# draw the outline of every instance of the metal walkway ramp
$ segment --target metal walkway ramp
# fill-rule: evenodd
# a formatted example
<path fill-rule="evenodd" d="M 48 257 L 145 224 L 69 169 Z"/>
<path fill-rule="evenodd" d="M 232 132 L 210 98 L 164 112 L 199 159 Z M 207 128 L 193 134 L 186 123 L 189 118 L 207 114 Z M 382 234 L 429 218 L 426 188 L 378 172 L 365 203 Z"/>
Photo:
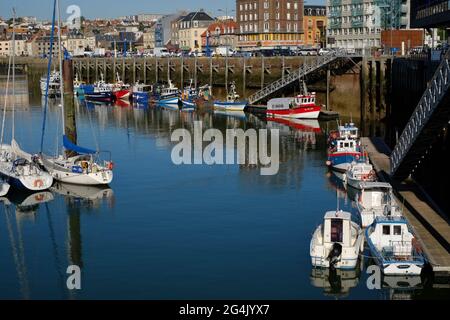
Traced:
<path fill-rule="evenodd" d="M 319 56 L 311 62 L 306 62 L 296 71 L 291 73 L 268 85 L 262 89 L 250 96 L 248 99 L 249 104 L 251 105 L 256 103 L 287 86 L 298 80 L 302 77 L 323 67 L 339 58 L 346 57 L 351 57 L 344 52 L 338 51 L 334 51 L 323 56 Z"/>
<path fill-rule="evenodd" d="M 421 99 L 412 115 L 391 155 L 391 175 L 396 178 L 401 179 L 407 178 L 414 170 L 428 151 L 432 143 L 449 120 L 450 112 L 450 51 L 448 51 L 441 62 Z"/>

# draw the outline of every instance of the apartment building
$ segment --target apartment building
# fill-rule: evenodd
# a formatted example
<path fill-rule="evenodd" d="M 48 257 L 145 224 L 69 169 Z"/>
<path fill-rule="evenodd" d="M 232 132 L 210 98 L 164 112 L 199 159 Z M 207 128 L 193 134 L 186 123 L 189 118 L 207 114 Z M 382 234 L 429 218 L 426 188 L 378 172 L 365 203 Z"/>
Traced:
<path fill-rule="evenodd" d="M 302 45 L 303 21 L 303 13 L 304 0 L 237 0 L 236 4 L 237 22 L 239 26 L 238 48 L 270 48 L 282 46 L 283 47 L 296 47 Z"/>

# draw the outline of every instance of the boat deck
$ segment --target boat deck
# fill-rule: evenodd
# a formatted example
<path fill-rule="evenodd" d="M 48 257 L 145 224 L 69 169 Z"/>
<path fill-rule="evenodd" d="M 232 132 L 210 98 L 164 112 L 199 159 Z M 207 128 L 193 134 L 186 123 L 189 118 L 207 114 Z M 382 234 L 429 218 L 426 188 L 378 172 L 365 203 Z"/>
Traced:
<path fill-rule="evenodd" d="M 447 218 L 442 214 L 437 206 L 419 185 L 414 181 L 410 180 L 403 182 L 392 181 L 390 177 L 390 150 L 381 138 L 361 138 L 361 143 L 368 153 L 370 159 L 380 179 L 393 185 L 397 198 L 398 203 L 403 205 L 403 214 L 413 228 L 424 251 L 436 275 L 445 277 L 450 276 L 450 227 Z"/>

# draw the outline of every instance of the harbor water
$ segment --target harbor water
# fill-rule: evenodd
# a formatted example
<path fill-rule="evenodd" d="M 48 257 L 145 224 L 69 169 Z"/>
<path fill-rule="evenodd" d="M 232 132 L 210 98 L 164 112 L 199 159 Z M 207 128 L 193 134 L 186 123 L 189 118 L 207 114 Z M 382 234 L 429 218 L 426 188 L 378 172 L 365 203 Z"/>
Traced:
<path fill-rule="evenodd" d="M 82 146 L 111 151 L 115 166 L 113 183 L 106 189 L 55 184 L 51 191 L 35 194 L 12 193 L 0 201 L 0 299 L 397 299 L 442 297 L 442 292 L 431 288 L 432 284 L 428 279 L 400 277 L 383 279 L 379 289 L 372 289 L 367 268 L 372 262 L 366 249 L 356 270 L 331 272 L 313 269 L 310 262 L 309 247 L 312 233 L 321 222 L 326 211 L 339 208 L 351 212 L 357 220 L 354 203 L 355 191 L 348 192 L 326 168 L 326 132 L 336 128 L 336 122 L 308 121 L 294 124 L 269 122 L 254 115 L 241 113 L 228 114 L 215 112 L 207 106 L 194 112 L 151 106 L 147 107 L 94 105 L 77 102 L 78 143 Z M 171 159 L 172 147 L 171 134 L 180 127 L 193 132 L 194 121 L 202 121 L 203 129 L 216 128 L 223 132 L 228 128 L 256 129 L 265 128 L 280 130 L 280 167 L 277 175 L 262 176 L 258 167 L 247 165 L 175 165 Z M 37 83 L 28 83 L 26 78 L 19 78 L 15 118 L 16 138 L 24 150 L 39 152 L 43 111 L 41 98 L 36 92 Z M 49 108 L 44 150 L 53 153 L 61 142 L 56 133 L 61 130 L 59 102 L 52 102 Z M 66 286 L 67 268 L 71 265 L 81 266 L 81 290 L 69 291 Z M 11 112 L 6 114 L 5 142 L 11 139 Z M 3 108 L 5 83 L 1 82 Z"/>

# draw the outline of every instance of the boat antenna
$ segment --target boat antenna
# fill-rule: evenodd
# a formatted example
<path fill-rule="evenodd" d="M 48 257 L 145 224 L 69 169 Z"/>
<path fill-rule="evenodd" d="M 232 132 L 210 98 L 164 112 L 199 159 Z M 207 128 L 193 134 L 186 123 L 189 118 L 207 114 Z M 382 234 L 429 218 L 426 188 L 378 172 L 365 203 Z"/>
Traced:
<path fill-rule="evenodd" d="M 55 16 L 56 0 L 54 0 L 53 12 L 52 19 L 52 24 L 50 40 L 49 57 L 47 69 L 47 76 L 46 87 L 45 100 L 44 109 L 43 120 L 41 136 L 41 144 L 40 148 L 41 154 L 43 151 L 44 137 L 46 125 L 47 112 L 48 106 L 48 95 L 49 91 L 50 75 L 52 64 L 54 38 Z"/>
<path fill-rule="evenodd" d="M 15 136 L 15 30 L 16 12 L 15 8 L 12 9 L 13 13 L 13 23 L 12 30 L 13 28 L 12 43 L 13 48 L 12 57 L 12 98 L 13 96 L 12 103 L 12 140 L 14 140 Z"/>
<path fill-rule="evenodd" d="M 11 63 L 12 57 L 13 56 L 9 55 L 8 67 L 7 78 L 5 94 L 5 98 L 3 110 L 3 114 L 1 131 L 0 144 L 0 150 L 2 145 L 3 147 L 4 131 L 5 125 L 6 113 L 8 98 L 9 83 L 10 77 Z"/>
<path fill-rule="evenodd" d="M 59 58 L 60 80 L 60 89 L 61 105 L 62 123 L 62 127 L 63 135 L 65 135 L 65 120 L 64 91 L 64 87 L 63 66 L 63 48 L 61 38 L 61 30 L 62 26 L 61 22 L 61 18 L 60 1 L 56 0 L 58 19 L 58 44 Z"/>

